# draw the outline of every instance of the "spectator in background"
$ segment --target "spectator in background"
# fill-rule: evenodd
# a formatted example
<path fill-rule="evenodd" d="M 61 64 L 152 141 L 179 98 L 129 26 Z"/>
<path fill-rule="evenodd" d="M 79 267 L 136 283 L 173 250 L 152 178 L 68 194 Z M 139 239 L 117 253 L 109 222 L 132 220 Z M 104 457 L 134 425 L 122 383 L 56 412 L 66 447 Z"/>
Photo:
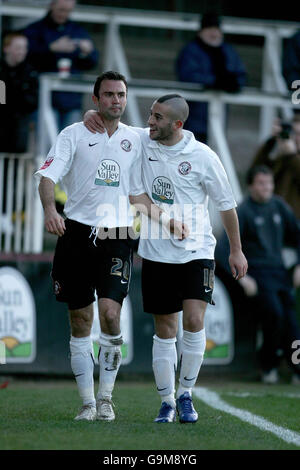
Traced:
<path fill-rule="evenodd" d="M 176 63 L 176 75 L 180 81 L 198 83 L 207 89 L 220 90 L 228 92 L 238 92 L 245 85 L 246 77 L 245 68 L 239 56 L 232 46 L 225 42 L 221 28 L 220 18 L 215 13 L 207 13 L 202 17 L 200 30 L 194 39 L 186 45 L 180 53 Z M 189 102 L 190 114 L 185 127 L 189 130 L 193 132 L 197 140 L 206 143 L 208 136 L 208 107 L 207 103 L 201 102 Z"/>
<path fill-rule="evenodd" d="M 44 18 L 28 26 L 24 31 L 29 41 L 29 58 L 40 73 L 51 72 L 58 72 L 58 61 L 63 58 L 69 59 L 71 63 L 70 73 L 77 74 L 83 71 L 89 70 L 96 66 L 98 62 L 98 53 L 93 43 L 86 30 L 76 23 L 70 20 L 69 18 L 76 4 L 76 0 L 52 0 L 49 11 Z M 52 96 L 52 104 L 56 114 L 57 122 L 59 131 L 69 125 L 81 120 L 82 110 L 82 94 L 71 92 L 54 92 Z"/>
<path fill-rule="evenodd" d="M 263 336 L 263 343 L 259 353 L 259 360 L 262 372 L 262 382 L 272 384 L 278 382 L 278 370 L 281 350 L 293 371 L 292 383 L 300 384 L 300 365 L 292 363 L 293 342 L 300 339 L 300 331 L 296 316 L 293 287 L 289 273 L 284 266 L 282 258 L 282 248 L 287 245 L 295 247 L 297 251 L 298 262 L 294 269 L 293 276 L 294 287 L 300 287 L 300 224 L 287 204 L 280 197 L 272 195 L 274 186 L 272 171 L 267 166 L 257 166 L 250 169 L 247 178 L 250 195 L 241 203 L 237 209 L 239 219 L 241 240 L 244 253 L 248 261 L 248 273 L 239 282 L 244 291 L 247 298 L 252 298 L 252 315 L 261 325 Z M 227 257 L 229 250 L 225 233 L 218 242 L 216 252 L 216 260 L 218 265 L 227 270 Z M 244 309 L 238 313 L 243 314 Z"/>
<path fill-rule="evenodd" d="M 38 94 L 38 77 L 37 73 L 29 64 L 27 60 L 28 41 L 25 35 L 19 32 L 9 32 L 4 35 L 3 40 L 3 57 L 0 63 L 0 80 L 4 81 L 6 89 L 6 105 L 0 106 L 1 123 L 0 132 L 0 151 L 12 153 L 24 153 L 28 151 L 28 138 L 29 134 L 31 113 L 37 108 Z"/>
<path fill-rule="evenodd" d="M 293 82 L 300 79 L 300 30 L 295 35 L 288 39 L 284 52 L 283 57 L 283 75 L 288 87 L 291 91 Z"/>
<path fill-rule="evenodd" d="M 252 166 L 261 165 L 266 165 L 273 170 L 275 186 L 274 193 L 279 195 L 290 205 L 298 219 L 300 220 L 300 116 L 295 115 L 292 124 L 275 122 L 273 129 L 273 134 L 259 149 L 254 158 Z"/>

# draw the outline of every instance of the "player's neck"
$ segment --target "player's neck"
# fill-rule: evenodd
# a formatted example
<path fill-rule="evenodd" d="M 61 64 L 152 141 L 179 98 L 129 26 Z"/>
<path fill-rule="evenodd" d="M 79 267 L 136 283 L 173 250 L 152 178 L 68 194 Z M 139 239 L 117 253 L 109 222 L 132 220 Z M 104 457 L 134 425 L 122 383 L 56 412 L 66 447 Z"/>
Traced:
<path fill-rule="evenodd" d="M 116 130 L 117 130 L 120 120 L 121 119 L 108 120 L 102 117 L 103 123 L 109 137 L 111 137 Z"/>
<path fill-rule="evenodd" d="M 166 146 L 173 146 L 175 145 L 182 140 L 184 136 L 182 132 L 181 132 L 174 134 L 165 139 L 161 140 L 158 140 L 159 143 Z"/>

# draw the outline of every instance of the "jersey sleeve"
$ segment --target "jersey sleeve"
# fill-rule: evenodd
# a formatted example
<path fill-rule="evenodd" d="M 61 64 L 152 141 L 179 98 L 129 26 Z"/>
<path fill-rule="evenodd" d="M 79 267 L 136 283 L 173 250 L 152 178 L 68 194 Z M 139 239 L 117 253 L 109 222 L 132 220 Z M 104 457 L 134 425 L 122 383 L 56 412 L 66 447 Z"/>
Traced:
<path fill-rule="evenodd" d="M 213 152 L 210 155 L 204 178 L 201 182 L 212 201 L 215 205 L 218 211 L 224 211 L 232 209 L 236 207 L 237 205 L 233 195 L 231 187 L 228 180 L 227 175 L 223 166 L 218 156 Z"/>
<path fill-rule="evenodd" d="M 56 142 L 51 148 L 44 163 L 43 164 L 40 169 L 35 172 L 34 176 L 39 180 L 43 177 L 46 177 L 52 180 L 55 184 L 62 180 L 64 176 L 68 173 L 72 162 L 75 151 L 75 146 L 76 142 L 74 129 L 70 126 L 62 131 L 58 136 Z"/>
<path fill-rule="evenodd" d="M 146 192 L 143 184 L 142 177 L 142 148 L 140 140 L 137 154 L 137 158 L 132 166 L 132 169 L 130 177 L 130 188 L 129 195 L 133 196 L 137 196 Z"/>

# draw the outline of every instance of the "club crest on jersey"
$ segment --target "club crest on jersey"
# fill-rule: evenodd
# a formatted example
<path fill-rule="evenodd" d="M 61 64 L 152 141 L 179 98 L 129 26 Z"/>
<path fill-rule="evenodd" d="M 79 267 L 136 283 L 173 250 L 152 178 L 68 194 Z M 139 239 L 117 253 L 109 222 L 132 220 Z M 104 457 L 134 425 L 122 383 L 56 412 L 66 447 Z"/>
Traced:
<path fill-rule="evenodd" d="M 190 173 L 191 169 L 192 168 L 190 163 L 186 161 L 181 163 L 180 163 L 178 167 L 178 170 L 180 174 L 185 176 L 186 175 Z"/>
<path fill-rule="evenodd" d="M 120 169 L 119 164 L 115 161 L 107 159 L 102 160 L 97 170 L 95 181 L 95 185 L 118 187 L 120 182 Z"/>
<path fill-rule="evenodd" d="M 126 139 L 124 140 L 122 140 L 120 144 L 122 149 L 127 152 L 131 151 L 132 147 L 132 145 L 130 141 Z"/>
<path fill-rule="evenodd" d="M 43 170 L 49 167 L 50 166 L 54 159 L 54 158 L 55 157 L 52 156 L 48 157 L 45 161 L 43 165 L 40 169 L 41 170 Z"/>
<path fill-rule="evenodd" d="M 169 204 L 173 204 L 174 202 L 174 188 L 172 182 L 167 178 L 163 176 L 156 177 L 152 184 L 152 195 L 153 199 L 157 200 L 157 201 Z"/>

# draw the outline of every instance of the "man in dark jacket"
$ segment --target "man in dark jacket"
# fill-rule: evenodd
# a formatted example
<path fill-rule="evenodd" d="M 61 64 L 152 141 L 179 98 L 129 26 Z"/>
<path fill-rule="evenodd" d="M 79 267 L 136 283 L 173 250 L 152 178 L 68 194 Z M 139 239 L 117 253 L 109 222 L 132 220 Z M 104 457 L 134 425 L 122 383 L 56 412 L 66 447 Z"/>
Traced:
<path fill-rule="evenodd" d="M 292 89 L 293 82 L 300 79 L 300 30 L 295 35 L 288 39 L 284 52 L 283 57 L 283 75 L 285 79 L 288 88 Z"/>
<path fill-rule="evenodd" d="M 38 77 L 37 73 L 29 64 L 27 60 L 28 40 L 22 33 L 16 32 L 11 32 L 4 35 L 3 42 L 3 57 L 0 63 L 0 79 L 5 83 L 6 95 L 6 104 L 0 107 L 1 122 L 0 131 L 0 152 L 19 153 L 25 153 L 28 149 L 28 144 L 29 128 L 31 113 L 37 108 L 38 92 Z"/>
<path fill-rule="evenodd" d="M 282 351 L 294 373 L 292 380 L 294 384 L 300 384 L 300 364 L 293 362 L 294 344 L 300 340 L 300 331 L 295 310 L 295 295 L 292 287 L 300 287 L 300 227 L 297 219 L 288 205 L 278 196 L 273 195 L 274 184 L 272 172 L 267 166 L 257 166 L 250 169 L 248 175 L 248 182 L 250 194 L 237 208 L 243 250 L 248 261 L 248 273 L 239 282 L 244 291 L 247 298 L 252 298 L 252 314 L 260 324 L 263 335 L 263 343 L 259 353 L 259 358 L 262 374 L 262 382 L 272 384 L 278 382 L 278 368 Z M 282 260 L 282 249 L 286 246 L 296 247 L 298 260 L 293 272 L 293 284 Z M 227 270 L 225 259 L 228 251 L 226 238 L 224 234 L 217 244 L 216 256 L 217 264 Z"/>
<path fill-rule="evenodd" d="M 202 16 L 201 26 L 200 30 L 194 39 L 186 45 L 180 53 L 176 63 L 176 75 L 180 81 L 198 83 L 207 89 L 223 90 L 229 92 L 238 92 L 245 85 L 246 79 L 246 75 L 244 66 L 239 56 L 232 46 L 226 43 L 224 40 L 219 17 L 211 13 Z M 208 107 L 207 103 L 201 102 L 189 102 L 190 114 L 185 126 L 188 130 L 192 131 L 197 139 L 205 143 L 207 140 L 207 117 Z"/>
<path fill-rule="evenodd" d="M 45 17 L 38 21 L 28 26 L 24 31 L 29 41 L 29 58 L 40 73 L 51 72 L 58 72 L 58 66 L 60 59 L 68 59 L 72 62 L 70 72 L 73 74 L 78 74 L 83 71 L 89 70 L 96 66 L 98 62 L 98 53 L 93 44 L 86 30 L 76 23 L 70 20 L 69 18 L 76 4 L 76 0 L 52 0 L 49 11 Z M 81 110 L 82 98 L 81 94 L 70 92 L 54 92 L 52 98 L 52 104 L 56 112 L 58 125 L 59 130 L 73 123 L 81 120 Z"/>
<path fill-rule="evenodd" d="M 291 124 L 287 123 L 281 123 L 279 120 L 274 123 L 273 130 L 273 136 L 261 145 L 255 156 L 251 166 L 264 165 L 268 166 L 273 172 L 275 185 L 274 192 L 285 200 L 292 209 L 300 222 L 300 116 L 296 114 Z"/>

